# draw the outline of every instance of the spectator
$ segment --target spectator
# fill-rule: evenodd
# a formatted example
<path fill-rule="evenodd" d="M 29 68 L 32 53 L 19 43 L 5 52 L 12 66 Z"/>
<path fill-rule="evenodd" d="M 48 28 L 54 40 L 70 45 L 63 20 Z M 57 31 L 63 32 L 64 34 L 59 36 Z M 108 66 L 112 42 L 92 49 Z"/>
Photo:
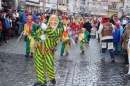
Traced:
<path fill-rule="evenodd" d="M 36 22 L 37 18 L 37 17 L 35 13 L 36 12 L 32 12 L 33 21 Z"/>
<path fill-rule="evenodd" d="M 16 10 L 14 10 L 13 13 L 13 15 L 12 15 L 15 20 L 17 16 L 16 15 Z"/>
<path fill-rule="evenodd" d="M 120 26 L 117 22 L 115 32 L 113 34 L 113 39 L 115 51 L 115 54 L 117 54 L 118 50 L 118 44 L 120 41 Z"/>
<path fill-rule="evenodd" d="M 14 37 L 17 33 L 18 32 L 16 24 L 17 24 L 15 19 L 13 17 L 12 22 L 12 31 L 11 29 L 12 33 L 12 37 Z"/>
<path fill-rule="evenodd" d="M 22 31 L 22 23 L 19 17 L 18 19 L 18 23 L 17 21 L 18 27 L 18 34 L 20 35 Z"/>
<path fill-rule="evenodd" d="M 2 13 L 0 13 L 0 47 L 2 44 L 2 20 L 1 19 Z"/>
<path fill-rule="evenodd" d="M 27 20 L 26 22 L 26 17 L 28 13 L 28 10 L 24 10 L 26 11 L 22 13 L 22 23 L 23 25 L 26 24 Z"/>
<path fill-rule="evenodd" d="M 83 28 L 84 28 L 90 33 L 88 37 L 87 36 L 88 40 L 88 45 L 91 37 L 91 35 L 90 37 L 92 25 L 91 24 L 89 21 L 89 20 L 88 18 L 83 26 Z"/>
<path fill-rule="evenodd" d="M 128 55 L 127 50 L 128 46 L 128 42 L 130 31 L 130 24 L 128 24 L 126 28 L 127 28 L 125 32 L 124 31 L 123 39 L 123 43 L 122 47 L 124 51 L 124 60 L 125 60 L 124 64 L 128 64 Z"/>
<path fill-rule="evenodd" d="M 5 12 L 4 15 L 2 18 L 3 21 L 2 24 L 3 31 L 2 29 L 3 35 L 3 43 L 7 43 L 8 42 L 6 36 L 7 38 L 8 30 L 10 27 L 9 21 L 8 17 L 9 17 Z"/>
<path fill-rule="evenodd" d="M 8 13 L 8 7 L 6 2 L 4 0 L 2 7 L 3 5 L 4 11 L 4 12 Z"/>

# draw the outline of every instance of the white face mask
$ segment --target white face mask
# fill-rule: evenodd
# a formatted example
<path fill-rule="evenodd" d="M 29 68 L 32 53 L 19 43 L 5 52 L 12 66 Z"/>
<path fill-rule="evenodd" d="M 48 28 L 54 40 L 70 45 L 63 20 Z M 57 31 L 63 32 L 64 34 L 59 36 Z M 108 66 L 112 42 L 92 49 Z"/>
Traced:
<path fill-rule="evenodd" d="M 58 23 L 56 20 L 56 18 L 52 18 L 54 19 L 50 20 L 50 25 L 52 28 L 56 28 Z"/>

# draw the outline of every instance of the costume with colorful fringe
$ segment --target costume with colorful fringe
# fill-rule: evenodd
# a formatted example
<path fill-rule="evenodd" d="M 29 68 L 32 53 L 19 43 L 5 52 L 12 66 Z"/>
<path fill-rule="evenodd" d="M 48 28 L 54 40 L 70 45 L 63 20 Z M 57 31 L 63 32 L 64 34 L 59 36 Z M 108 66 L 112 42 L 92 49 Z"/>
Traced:
<path fill-rule="evenodd" d="M 35 41 L 33 37 L 35 32 L 36 32 L 37 28 L 37 26 L 33 23 L 35 22 L 30 21 L 32 22 L 28 22 L 24 25 L 24 29 L 23 34 L 25 35 L 26 49 L 26 55 L 29 55 L 30 53 L 33 54 L 34 52 L 34 47 Z M 30 16 L 28 16 L 27 19 L 32 19 L 32 17 Z"/>
<path fill-rule="evenodd" d="M 87 50 L 86 49 L 87 37 L 89 36 L 89 32 L 88 31 L 84 31 L 84 32 L 79 33 L 78 39 L 80 42 L 80 49 L 83 51 Z"/>
<path fill-rule="evenodd" d="M 70 44 L 70 36 L 68 32 L 68 28 L 67 30 L 63 32 L 62 37 L 62 41 L 61 54 L 62 55 L 64 54 L 64 50 L 65 51 L 67 55 L 69 50 Z"/>

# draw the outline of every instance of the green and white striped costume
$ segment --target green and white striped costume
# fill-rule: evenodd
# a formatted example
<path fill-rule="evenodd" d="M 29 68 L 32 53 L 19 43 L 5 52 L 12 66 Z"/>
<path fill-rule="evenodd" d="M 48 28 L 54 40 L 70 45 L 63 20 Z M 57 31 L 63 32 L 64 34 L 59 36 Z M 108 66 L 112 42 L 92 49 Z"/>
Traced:
<path fill-rule="evenodd" d="M 34 67 L 35 65 L 37 79 L 39 83 L 44 84 L 46 81 L 46 72 L 50 81 L 51 80 L 55 78 L 54 63 L 54 53 L 57 42 L 61 37 L 62 35 L 62 29 L 58 28 L 57 28 L 53 31 L 51 30 L 54 30 L 50 27 L 48 27 L 44 32 L 43 29 L 41 29 L 37 30 L 35 34 L 34 33 L 34 38 L 37 43 L 36 50 L 35 49 L 35 54 Z M 42 34 L 46 34 L 44 35 L 48 38 L 47 39 L 43 41 L 42 39 L 41 41 L 41 36 Z"/>

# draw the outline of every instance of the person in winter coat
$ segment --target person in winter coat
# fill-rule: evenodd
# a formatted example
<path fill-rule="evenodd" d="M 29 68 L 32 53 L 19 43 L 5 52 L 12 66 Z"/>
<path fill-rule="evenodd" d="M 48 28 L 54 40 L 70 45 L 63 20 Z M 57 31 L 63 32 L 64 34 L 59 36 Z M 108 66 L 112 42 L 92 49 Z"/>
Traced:
<path fill-rule="evenodd" d="M 88 43 L 87 41 L 88 45 L 91 37 L 91 35 L 90 37 L 92 25 L 91 24 L 89 21 L 89 19 L 87 19 L 85 25 L 84 23 L 83 28 L 85 28 L 89 33 L 88 38 L 87 36 Z"/>
<path fill-rule="evenodd" d="M 36 14 L 33 12 L 32 11 L 33 22 L 36 22 L 37 18 Z"/>
<path fill-rule="evenodd" d="M 8 32 L 9 27 L 10 29 L 10 22 L 9 24 L 8 14 L 7 16 L 5 12 L 4 15 L 2 18 L 3 22 L 2 20 L 2 26 L 3 30 L 2 28 L 3 38 L 3 42 L 6 43 L 7 43 L 7 37 L 6 39 Z"/>
<path fill-rule="evenodd" d="M 125 32 L 124 33 L 123 37 L 121 38 L 123 39 L 122 48 L 124 51 L 125 56 L 124 54 L 124 60 L 125 60 L 124 64 L 128 64 L 128 52 L 127 54 L 128 48 L 128 41 L 130 34 L 130 24 L 128 24 L 126 28 L 127 28 Z"/>
<path fill-rule="evenodd" d="M 118 44 L 120 41 L 120 26 L 117 22 L 115 32 L 113 34 L 113 39 L 115 51 L 115 54 L 117 54 L 118 50 Z"/>

